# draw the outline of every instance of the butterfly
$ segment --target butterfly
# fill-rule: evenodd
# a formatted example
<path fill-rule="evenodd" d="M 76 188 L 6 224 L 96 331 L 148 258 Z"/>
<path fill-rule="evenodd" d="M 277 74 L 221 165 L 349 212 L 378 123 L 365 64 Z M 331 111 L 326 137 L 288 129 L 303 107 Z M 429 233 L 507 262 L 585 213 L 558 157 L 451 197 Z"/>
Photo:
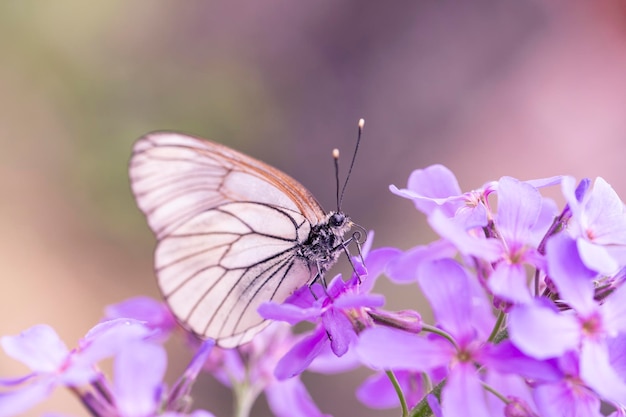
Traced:
<path fill-rule="evenodd" d="M 297 289 L 323 277 L 352 239 L 344 240 L 344 235 L 354 224 L 340 209 L 326 213 L 312 194 L 298 182 L 283 172 L 258 160 L 218 143 L 178 133 L 168 132 L 154 132 L 139 138 L 134 146 L 129 169 L 132 191 L 158 241 L 154 261 L 159 288 L 171 311 L 183 327 L 202 338 L 213 338 L 220 347 L 231 348 L 248 342 L 268 324 L 256 311 L 266 301 L 283 302 Z M 359 124 L 359 139 L 363 124 L 362 118 Z"/>

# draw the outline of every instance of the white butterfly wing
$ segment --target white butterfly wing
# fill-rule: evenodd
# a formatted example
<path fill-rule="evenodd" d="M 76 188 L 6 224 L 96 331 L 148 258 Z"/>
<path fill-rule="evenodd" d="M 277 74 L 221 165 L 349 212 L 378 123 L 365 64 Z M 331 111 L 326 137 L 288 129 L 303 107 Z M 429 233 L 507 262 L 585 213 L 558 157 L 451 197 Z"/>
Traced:
<path fill-rule="evenodd" d="M 258 305 L 269 300 L 281 302 L 295 290 L 309 281 L 313 273 L 307 261 L 296 255 L 296 247 L 307 239 L 312 226 L 324 219 L 324 212 L 311 194 L 300 184 L 280 171 L 252 158 L 219 144 L 174 133 L 154 133 L 145 136 L 136 143 L 130 165 L 131 184 L 139 206 L 146 215 L 150 226 L 159 240 L 155 256 L 155 266 L 160 288 L 172 311 L 182 324 L 199 336 L 215 338 L 222 347 L 233 347 L 248 341 L 266 325 L 257 312 Z"/>

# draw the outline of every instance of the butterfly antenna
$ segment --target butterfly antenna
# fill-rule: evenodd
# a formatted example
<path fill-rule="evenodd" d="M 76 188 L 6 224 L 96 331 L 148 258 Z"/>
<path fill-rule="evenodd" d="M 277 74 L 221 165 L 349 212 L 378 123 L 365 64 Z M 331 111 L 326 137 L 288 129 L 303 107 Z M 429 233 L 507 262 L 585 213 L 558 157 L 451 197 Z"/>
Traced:
<path fill-rule="evenodd" d="M 336 192 L 337 212 L 341 211 L 340 210 L 340 193 L 339 172 L 339 155 L 340 155 L 339 151 L 336 147 L 334 150 L 333 148 L 332 154 L 334 161 L 335 172 L 336 184 Z"/>
<path fill-rule="evenodd" d="M 358 123 L 358 134 L 357 141 L 347 176 L 342 189 L 340 196 L 338 193 L 338 211 L 340 211 L 341 206 L 345 190 L 353 168 L 360 143 L 363 131 L 365 121 L 362 117 Z M 338 180 L 338 174 L 337 176 L 337 182 Z M 338 157 L 338 150 L 337 155 Z"/>

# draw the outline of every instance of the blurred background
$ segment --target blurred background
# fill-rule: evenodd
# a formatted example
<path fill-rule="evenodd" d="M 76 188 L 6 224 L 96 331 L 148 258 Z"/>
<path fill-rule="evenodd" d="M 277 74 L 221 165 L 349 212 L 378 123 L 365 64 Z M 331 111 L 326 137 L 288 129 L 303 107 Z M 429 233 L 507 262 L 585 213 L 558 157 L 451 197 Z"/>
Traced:
<path fill-rule="evenodd" d="M 138 294 L 158 295 L 151 264 L 154 240 L 129 191 L 127 165 L 134 139 L 150 131 L 164 129 L 181 131 L 216 140 L 270 163 L 303 182 L 328 210 L 336 205 L 331 149 L 341 148 L 344 176 L 355 143 L 358 118 L 366 118 L 365 138 L 342 206 L 355 221 L 376 232 L 375 246 L 393 245 L 404 249 L 429 242 L 434 236 L 412 205 L 388 192 L 389 183 L 403 187 L 411 170 L 440 162 L 455 172 L 465 191 L 507 174 L 524 180 L 555 175 L 602 176 L 626 197 L 626 5 L 623 1 L 571 2 L 531 0 L 509 1 L 435 1 L 372 2 L 319 0 L 314 2 L 268 1 L 89 1 L 68 0 L 52 2 L 0 2 L 0 334 L 13 334 L 42 321 L 53 326 L 71 348 L 100 318 L 104 306 Z M 332 415 L 395 416 L 399 411 L 371 411 L 358 404 L 353 392 L 369 370 L 331 377 L 305 374 L 304 379 L 321 410 Z M 206 376 L 197 387 L 198 404 L 221 417 L 230 415 L 230 393 Z M 28 416 L 50 411 L 76 416 L 87 415 L 75 399 L 61 389 Z M 417 288 L 382 286 L 391 308 L 419 308 L 421 297 Z M 190 358 L 181 343 L 173 343 L 168 380 L 174 380 Z M 21 375 L 26 369 L 0 353 L 0 376 Z M 253 415 L 270 415 L 261 400 Z"/>

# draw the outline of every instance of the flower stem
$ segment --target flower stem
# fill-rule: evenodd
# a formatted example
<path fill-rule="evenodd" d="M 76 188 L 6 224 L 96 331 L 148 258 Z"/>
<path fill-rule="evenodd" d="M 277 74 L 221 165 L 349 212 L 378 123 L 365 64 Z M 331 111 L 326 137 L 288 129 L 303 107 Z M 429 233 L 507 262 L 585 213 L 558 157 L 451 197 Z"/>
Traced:
<path fill-rule="evenodd" d="M 385 371 L 385 372 L 392 384 L 400 401 L 402 412 L 402 417 L 408 417 L 409 415 L 408 407 L 404 395 L 395 374 L 390 370 Z"/>
<path fill-rule="evenodd" d="M 250 386 L 246 384 L 240 384 L 233 390 L 235 403 L 234 406 L 234 417 L 249 417 L 252 408 L 260 392 L 258 389 L 254 389 Z"/>
<path fill-rule="evenodd" d="M 434 415 L 434 414 L 427 401 L 427 396 L 433 395 L 440 400 L 441 396 L 441 392 L 446 381 L 445 379 L 435 386 L 430 393 L 423 397 L 421 401 L 410 411 L 409 417 L 430 417 Z"/>
<path fill-rule="evenodd" d="M 500 311 L 496 322 L 488 339 L 489 342 L 494 342 L 494 340 L 499 332 L 502 325 L 506 316 L 506 314 L 502 311 Z"/>

